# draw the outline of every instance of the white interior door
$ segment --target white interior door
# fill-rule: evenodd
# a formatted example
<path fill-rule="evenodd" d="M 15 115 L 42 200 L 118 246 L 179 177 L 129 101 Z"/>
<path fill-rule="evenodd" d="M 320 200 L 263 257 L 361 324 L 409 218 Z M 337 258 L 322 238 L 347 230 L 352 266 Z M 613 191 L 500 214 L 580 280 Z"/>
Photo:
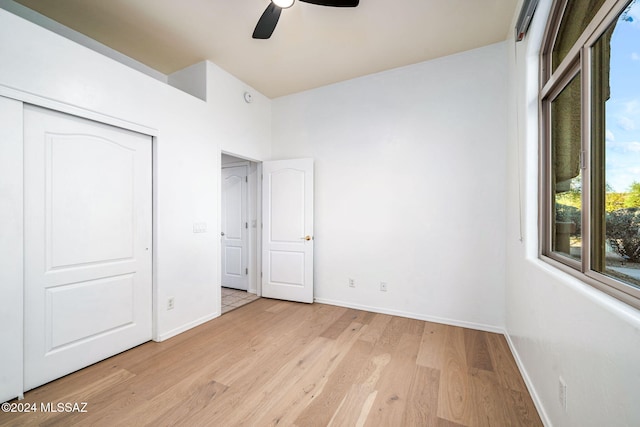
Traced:
<path fill-rule="evenodd" d="M 313 302 L 313 180 L 313 159 L 290 160 L 263 162 L 263 251 L 262 261 L 263 265 L 262 296 L 272 298 L 311 303 Z"/>
<path fill-rule="evenodd" d="M 152 202 L 151 137 L 33 106 L 24 106 L 25 178 L 25 390 L 31 389 L 151 339 L 152 329 L 152 247 Z"/>
<path fill-rule="evenodd" d="M 226 287 L 243 290 L 248 290 L 248 272 L 247 251 L 248 241 L 247 200 L 247 166 L 222 168 L 222 204 L 221 209 L 222 251 L 222 285 Z"/>

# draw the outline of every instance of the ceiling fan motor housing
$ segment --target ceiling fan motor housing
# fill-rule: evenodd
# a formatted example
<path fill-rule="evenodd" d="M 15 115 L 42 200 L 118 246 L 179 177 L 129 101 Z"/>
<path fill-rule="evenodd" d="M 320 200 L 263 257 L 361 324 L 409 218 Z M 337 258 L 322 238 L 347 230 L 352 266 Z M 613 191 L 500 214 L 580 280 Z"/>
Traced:
<path fill-rule="evenodd" d="M 259 19 L 252 36 L 255 39 L 269 39 L 274 31 L 280 16 L 282 10 L 290 7 L 294 4 L 295 0 L 271 0 L 271 1 Z M 359 0 L 300 0 L 300 1 L 321 6 L 340 7 L 355 7 L 359 5 Z"/>

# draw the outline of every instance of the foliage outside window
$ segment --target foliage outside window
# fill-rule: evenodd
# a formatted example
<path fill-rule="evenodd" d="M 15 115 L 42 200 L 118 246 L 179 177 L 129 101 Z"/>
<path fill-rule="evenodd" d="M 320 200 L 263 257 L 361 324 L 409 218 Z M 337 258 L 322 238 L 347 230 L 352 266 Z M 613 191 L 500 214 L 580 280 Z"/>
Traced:
<path fill-rule="evenodd" d="M 542 119 L 541 184 L 541 256 L 579 277 L 587 282 L 635 306 L 640 308 L 640 77 L 640 0 L 556 0 L 545 36 L 541 65 L 542 69 L 541 104 Z"/>

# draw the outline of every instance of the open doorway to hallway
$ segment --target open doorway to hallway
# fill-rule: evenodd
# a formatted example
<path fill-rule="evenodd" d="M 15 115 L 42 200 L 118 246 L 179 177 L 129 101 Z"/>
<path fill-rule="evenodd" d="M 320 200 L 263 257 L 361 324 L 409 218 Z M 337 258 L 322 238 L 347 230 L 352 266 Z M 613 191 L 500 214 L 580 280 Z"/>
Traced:
<path fill-rule="evenodd" d="M 256 299 L 260 297 L 258 258 L 259 235 L 258 164 L 249 160 L 224 153 L 221 156 L 221 198 L 220 202 L 221 214 L 221 252 L 221 304 L 222 314 Z"/>

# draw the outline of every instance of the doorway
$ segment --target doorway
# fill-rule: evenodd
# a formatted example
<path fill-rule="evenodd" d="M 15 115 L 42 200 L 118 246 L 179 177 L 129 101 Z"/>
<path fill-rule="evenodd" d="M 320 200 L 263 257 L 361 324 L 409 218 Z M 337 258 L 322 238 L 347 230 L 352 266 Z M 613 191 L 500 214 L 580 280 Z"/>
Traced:
<path fill-rule="evenodd" d="M 257 266 L 257 254 L 259 241 L 258 222 L 259 209 L 257 184 L 258 170 L 258 163 L 229 154 L 221 153 L 221 216 L 220 234 L 221 244 L 221 315 L 259 298 L 259 270 Z"/>
<path fill-rule="evenodd" d="M 220 283 L 223 289 L 244 291 L 225 279 L 243 271 L 248 278 L 247 292 L 256 296 L 309 303 L 314 301 L 313 282 L 313 251 L 314 245 L 313 222 L 314 159 L 295 159 L 268 161 L 258 163 L 222 152 L 221 159 L 221 221 L 220 225 L 221 253 Z M 244 252 L 232 243 L 242 230 L 248 230 L 248 242 Z M 242 191 L 243 168 L 247 168 L 246 191 Z M 222 293 L 222 305 L 230 305 L 223 297 L 234 293 L 226 291 Z M 226 240 L 228 229 L 233 238 Z M 246 202 L 242 202 L 244 193 L 248 196 Z M 243 217 L 243 205 L 248 207 Z"/>

